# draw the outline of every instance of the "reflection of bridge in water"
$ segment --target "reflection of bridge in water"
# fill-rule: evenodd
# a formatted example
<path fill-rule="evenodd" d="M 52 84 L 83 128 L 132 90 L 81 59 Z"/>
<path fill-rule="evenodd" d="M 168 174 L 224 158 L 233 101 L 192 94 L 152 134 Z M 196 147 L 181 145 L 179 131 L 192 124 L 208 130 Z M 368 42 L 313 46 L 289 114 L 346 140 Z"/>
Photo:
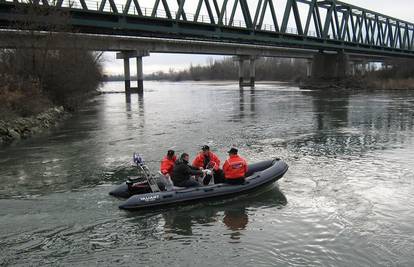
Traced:
<path fill-rule="evenodd" d="M 359 148 L 358 152 L 365 152 L 372 148 L 385 147 L 389 144 L 403 144 L 408 141 L 410 134 L 414 128 L 414 110 L 410 104 L 402 102 L 401 98 L 404 92 L 387 93 L 379 92 L 368 92 L 350 93 L 345 91 L 332 93 L 319 91 L 304 91 L 302 94 L 311 96 L 313 100 L 314 126 L 317 134 L 292 142 L 298 148 L 306 146 L 315 148 L 314 151 L 321 144 L 324 149 L 332 149 L 332 154 L 338 154 L 338 150 L 346 154 Z M 320 151 L 325 155 L 330 155 L 329 151 Z"/>
<path fill-rule="evenodd" d="M 87 0 L 67 1 L 61 0 L 50 2 L 46 0 L 36 0 L 32 2 L 3 0 L 0 5 L 0 48 L 46 48 L 50 39 L 48 24 L 50 20 L 44 11 L 59 10 L 68 15 L 68 22 L 75 33 L 65 35 L 66 40 L 59 45 L 63 48 L 68 47 L 79 47 L 100 51 L 121 51 L 116 57 L 124 60 L 125 80 L 126 91 L 131 89 L 130 66 L 130 58 L 136 58 L 138 87 L 139 92 L 143 90 L 142 58 L 151 52 L 230 55 L 238 56 L 240 86 L 245 85 L 243 74 L 244 61 L 249 61 L 249 81 L 247 85 L 254 86 L 255 76 L 255 60 L 259 57 L 279 57 L 308 59 L 307 75 L 319 78 L 340 77 L 354 74 L 356 65 L 365 64 L 369 61 L 381 61 L 389 57 L 414 57 L 414 24 L 338 1 L 304 0 L 200 0 L 196 1 L 174 0 L 154 0 L 145 2 L 138 0 L 128 0 L 124 2 L 112 0 L 91 1 Z M 27 31 L 27 22 L 37 22 Z"/>

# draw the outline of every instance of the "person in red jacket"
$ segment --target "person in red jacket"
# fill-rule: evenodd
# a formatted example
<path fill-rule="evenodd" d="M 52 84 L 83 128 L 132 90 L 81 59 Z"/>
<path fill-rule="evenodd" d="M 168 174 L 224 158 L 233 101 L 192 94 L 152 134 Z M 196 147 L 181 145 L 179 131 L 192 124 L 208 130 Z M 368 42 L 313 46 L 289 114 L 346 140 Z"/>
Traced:
<path fill-rule="evenodd" d="M 232 148 L 227 152 L 229 153 L 229 157 L 225 162 L 223 166 L 223 170 L 225 179 L 225 182 L 231 184 L 243 184 L 245 180 L 245 176 L 248 170 L 247 164 L 245 160 L 246 159 L 244 159 L 238 155 L 238 151 L 236 148 Z"/>
<path fill-rule="evenodd" d="M 167 155 L 162 159 L 160 167 L 160 171 L 163 175 L 171 177 L 173 171 L 174 165 L 177 159 L 175 155 L 175 151 L 173 150 L 168 150 Z"/>
<path fill-rule="evenodd" d="M 214 183 L 219 183 L 223 181 L 223 174 L 221 170 L 220 169 L 220 160 L 216 154 L 210 151 L 210 147 L 208 145 L 204 145 L 201 152 L 196 156 L 191 165 L 202 170 L 209 168 L 213 166 Z M 203 185 L 208 185 L 212 177 L 211 175 L 206 175 L 206 176 L 203 181 Z"/>

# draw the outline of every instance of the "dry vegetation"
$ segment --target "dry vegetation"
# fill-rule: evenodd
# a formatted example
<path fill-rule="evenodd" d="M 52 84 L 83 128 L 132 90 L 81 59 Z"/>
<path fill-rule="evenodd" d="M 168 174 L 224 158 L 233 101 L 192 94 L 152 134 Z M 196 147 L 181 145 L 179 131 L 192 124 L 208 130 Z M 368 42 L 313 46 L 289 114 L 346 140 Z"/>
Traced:
<path fill-rule="evenodd" d="M 414 89 L 414 60 L 410 59 L 396 59 L 386 63 L 392 67 L 387 69 L 383 69 L 369 72 L 365 78 L 365 83 L 368 88 L 377 89 Z"/>
<path fill-rule="evenodd" d="M 95 91 L 102 79 L 100 58 L 101 54 L 95 53 L 80 49 L 62 49 L 59 43 L 64 42 L 64 34 L 58 32 L 65 32 L 69 31 L 66 14 L 49 7 L 32 6 L 25 11 L 29 14 L 26 21 L 19 21 L 19 27 L 32 33 L 39 30 L 51 30 L 45 47 L 39 48 L 35 47 L 23 49 L 4 49 L 0 51 L 0 119 L 11 119 L 15 117 L 24 117 L 39 113 L 55 105 L 63 106 L 67 109 L 73 110 L 85 99 L 85 95 Z M 36 20 L 40 15 L 43 19 L 41 23 Z"/>

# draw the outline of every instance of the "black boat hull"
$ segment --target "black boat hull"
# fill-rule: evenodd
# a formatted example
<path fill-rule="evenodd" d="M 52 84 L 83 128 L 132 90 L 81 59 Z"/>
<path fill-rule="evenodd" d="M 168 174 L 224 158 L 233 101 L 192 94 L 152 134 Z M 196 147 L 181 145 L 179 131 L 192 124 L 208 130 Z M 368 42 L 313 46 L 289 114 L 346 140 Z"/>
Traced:
<path fill-rule="evenodd" d="M 242 185 L 217 184 L 213 185 L 169 191 L 134 195 L 128 198 L 119 208 L 127 210 L 132 210 L 159 207 L 178 204 L 186 202 L 198 201 L 218 198 L 229 197 L 236 195 L 241 195 L 272 183 L 283 177 L 288 169 L 288 165 L 284 162 L 279 159 L 264 161 L 249 165 L 249 172 L 247 173 L 246 182 Z M 118 187 L 116 192 L 121 192 L 123 188 Z M 126 185 L 121 185 L 124 189 L 128 190 Z"/>

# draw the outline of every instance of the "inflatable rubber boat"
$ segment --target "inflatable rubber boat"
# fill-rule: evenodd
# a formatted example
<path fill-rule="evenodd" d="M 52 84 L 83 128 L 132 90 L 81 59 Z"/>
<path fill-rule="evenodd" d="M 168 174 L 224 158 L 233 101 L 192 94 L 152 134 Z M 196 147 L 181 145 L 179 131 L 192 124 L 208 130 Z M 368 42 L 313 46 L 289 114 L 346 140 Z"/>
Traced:
<path fill-rule="evenodd" d="M 111 195 L 119 197 L 129 197 L 124 203 L 119 206 L 120 209 L 131 210 L 160 207 L 179 204 L 186 202 L 199 201 L 203 200 L 227 197 L 237 195 L 241 195 L 277 181 L 279 179 L 285 174 L 288 169 L 288 165 L 283 161 L 279 159 L 273 159 L 248 165 L 248 171 L 245 183 L 241 185 L 218 184 L 189 188 L 175 188 L 169 191 L 163 191 L 151 193 L 135 194 L 131 196 L 132 192 L 128 189 L 128 185 L 125 183 L 110 192 Z"/>

